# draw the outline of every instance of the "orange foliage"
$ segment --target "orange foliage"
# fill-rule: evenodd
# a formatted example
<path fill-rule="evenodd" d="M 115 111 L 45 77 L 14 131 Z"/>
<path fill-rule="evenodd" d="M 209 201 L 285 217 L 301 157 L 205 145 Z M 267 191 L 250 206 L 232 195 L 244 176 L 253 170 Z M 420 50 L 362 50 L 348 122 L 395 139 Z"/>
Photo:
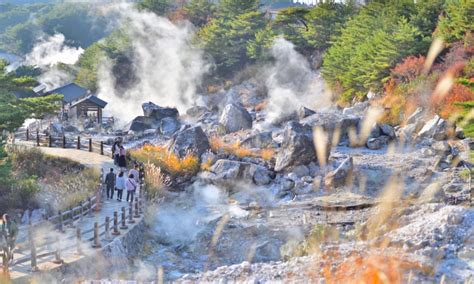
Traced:
<path fill-rule="evenodd" d="M 443 97 L 437 100 L 432 100 L 432 105 L 435 110 L 439 112 L 442 117 L 447 118 L 455 114 L 462 109 L 455 105 L 456 102 L 460 102 L 473 101 L 474 99 L 474 93 L 467 87 L 463 85 L 455 83 L 452 87 L 450 91 Z"/>
<path fill-rule="evenodd" d="M 175 154 L 168 151 L 165 147 L 157 145 L 146 145 L 140 149 L 131 151 L 131 156 L 140 162 L 145 163 L 150 163 L 154 164 L 159 167 L 164 171 L 172 175 L 192 175 L 198 172 L 200 166 L 198 157 L 190 153 L 188 153 L 185 157 L 181 158 Z"/>
<path fill-rule="evenodd" d="M 229 154 L 237 156 L 239 158 L 248 157 L 261 158 L 265 160 L 270 160 L 274 155 L 274 150 L 270 148 L 259 150 L 253 150 L 248 148 L 242 147 L 239 141 L 237 141 L 231 144 L 226 143 L 220 138 L 216 136 L 210 138 L 210 144 L 211 148 L 215 153 L 221 150 Z"/>
<path fill-rule="evenodd" d="M 422 73 L 426 59 L 424 56 L 417 57 L 415 56 L 408 56 L 402 62 L 395 66 L 392 70 L 392 77 L 398 80 L 405 82 L 414 80 L 417 77 L 422 74 Z"/>
<path fill-rule="evenodd" d="M 260 111 L 266 108 L 268 104 L 268 101 L 263 101 L 261 102 L 256 105 L 255 106 L 255 111 Z"/>
<path fill-rule="evenodd" d="M 323 275 L 328 284 L 345 283 L 352 283 L 356 284 L 363 283 L 379 284 L 386 283 L 403 283 L 403 275 L 410 270 L 417 270 L 427 272 L 428 268 L 422 267 L 422 265 L 417 262 L 407 260 L 395 255 L 381 255 L 378 253 L 372 253 L 366 256 L 362 256 L 358 253 L 354 253 L 348 257 L 344 258 L 343 262 L 338 265 L 334 270 L 333 265 L 328 265 L 323 268 Z M 331 263 L 335 257 L 340 258 L 342 256 L 328 255 L 323 255 L 324 259 Z"/>

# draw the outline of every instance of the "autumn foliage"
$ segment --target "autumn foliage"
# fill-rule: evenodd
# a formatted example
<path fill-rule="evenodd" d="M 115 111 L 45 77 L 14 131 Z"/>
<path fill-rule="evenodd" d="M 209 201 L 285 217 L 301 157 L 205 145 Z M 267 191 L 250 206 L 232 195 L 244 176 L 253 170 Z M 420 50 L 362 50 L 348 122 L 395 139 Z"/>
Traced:
<path fill-rule="evenodd" d="M 414 56 L 409 56 L 403 60 L 403 62 L 395 66 L 392 71 L 392 77 L 395 81 L 402 82 L 408 82 L 413 80 L 422 74 L 422 73 L 426 59 L 423 55 L 418 57 Z"/>
<path fill-rule="evenodd" d="M 131 157 L 136 160 L 142 163 L 150 163 L 155 165 L 161 169 L 164 172 L 173 176 L 181 175 L 183 176 L 192 175 L 196 174 L 199 170 L 200 166 L 198 157 L 190 153 L 182 158 L 171 152 L 165 147 L 158 145 L 146 145 L 140 149 L 131 151 Z"/>
<path fill-rule="evenodd" d="M 270 160 L 274 155 L 274 150 L 270 148 L 263 149 L 259 150 L 251 149 L 243 147 L 239 141 L 232 143 L 228 143 L 224 142 L 220 137 L 214 136 L 210 140 L 211 149 L 215 152 L 223 151 L 228 154 L 234 155 L 239 158 L 249 157 L 260 158 L 266 160 Z"/>

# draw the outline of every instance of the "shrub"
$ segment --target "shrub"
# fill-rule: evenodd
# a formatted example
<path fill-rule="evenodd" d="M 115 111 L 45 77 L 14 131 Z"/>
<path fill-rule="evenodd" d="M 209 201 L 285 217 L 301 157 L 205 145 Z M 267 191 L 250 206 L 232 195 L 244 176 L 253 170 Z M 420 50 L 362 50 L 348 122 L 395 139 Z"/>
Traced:
<path fill-rule="evenodd" d="M 425 57 L 423 56 L 415 57 L 417 56 L 408 56 L 400 63 L 395 66 L 392 70 L 392 77 L 402 82 L 406 82 L 414 80 L 417 77 L 421 75 L 425 62 Z"/>
<path fill-rule="evenodd" d="M 463 102 L 474 101 L 474 93 L 467 87 L 460 84 L 455 83 L 447 94 L 439 100 L 433 100 L 433 106 L 436 111 L 440 113 L 441 116 L 445 118 L 449 118 L 456 115 L 460 115 L 464 108 L 457 103 Z"/>
<path fill-rule="evenodd" d="M 165 178 L 161 171 L 161 169 L 154 164 L 150 163 L 146 163 L 144 166 L 145 170 L 145 190 L 147 197 L 152 200 L 161 196 L 163 189 L 165 185 Z"/>
<path fill-rule="evenodd" d="M 169 151 L 165 147 L 157 145 L 146 145 L 140 149 L 136 150 L 130 152 L 131 157 L 139 162 L 146 164 L 146 163 L 150 163 L 155 165 L 160 168 L 164 172 L 173 176 L 179 176 L 177 175 L 185 176 L 189 177 L 195 175 L 199 170 L 200 166 L 199 162 L 199 158 L 193 154 L 188 153 L 185 157 L 181 158 L 175 154 Z"/>
<path fill-rule="evenodd" d="M 270 148 L 263 149 L 259 150 L 258 149 L 254 150 L 241 146 L 240 140 L 233 143 L 227 143 L 217 136 L 210 137 L 210 143 L 211 149 L 215 152 L 223 151 L 228 154 L 233 155 L 239 158 L 250 157 L 257 158 L 261 158 L 265 160 L 270 160 L 274 155 L 274 150 Z"/>

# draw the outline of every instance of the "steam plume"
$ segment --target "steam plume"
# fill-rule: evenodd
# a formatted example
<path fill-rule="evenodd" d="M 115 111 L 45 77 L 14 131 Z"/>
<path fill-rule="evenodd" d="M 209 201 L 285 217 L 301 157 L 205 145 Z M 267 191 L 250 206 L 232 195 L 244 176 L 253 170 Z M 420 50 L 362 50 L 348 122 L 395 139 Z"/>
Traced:
<path fill-rule="evenodd" d="M 127 5 L 119 5 L 118 12 L 131 40 L 131 53 L 134 60 L 134 68 L 136 77 L 138 81 L 124 91 L 119 91 L 115 86 L 116 80 L 112 72 L 113 65 L 109 62 L 102 65 L 99 72 L 99 96 L 110 102 L 108 111 L 119 119 L 129 120 L 136 116 L 141 114 L 141 103 L 148 101 L 152 101 L 160 105 L 176 107 L 182 112 L 193 103 L 196 87 L 204 73 L 208 70 L 208 66 L 203 59 L 202 51 L 194 48 L 191 43 L 194 32 L 192 25 L 188 22 L 179 25 L 175 25 L 167 19 L 158 16 L 153 13 L 142 11 L 138 11 Z"/>
<path fill-rule="evenodd" d="M 314 108 L 326 107 L 330 105 L 331 99 L 330 95 L 324 91 L 324 82 L 318 73 L 313 72 L 310 68 L 308 61 L 300 54 L 295 49 L 293 44 L 282 38 L 277 38 L 271 50 L 272 55 L 275 59 L 274 64 L 268 68 L 266 84 L 268 89 L 269 101 L 267 109 L 267 121 L 272 123 L 283 117 L 287 116 L 295 112 L 302 105 L 308 106 L 309 105 Z"/>
<path fill-rule="evenodd" d="M 64 35 L 59 33 L 54 35 L 47 38 L 41 38 L 39 42 L 35 46 L 31 52 L 26 56 L 26 64 L 28 65 L 37 66 L 41 68 L 51 67 L 59 63 L 70 64 L 76 63 L 80 56 L 84 51 L 81 47 L 77 48 L 71 47 L 65 45 L 65 39 Z"/>

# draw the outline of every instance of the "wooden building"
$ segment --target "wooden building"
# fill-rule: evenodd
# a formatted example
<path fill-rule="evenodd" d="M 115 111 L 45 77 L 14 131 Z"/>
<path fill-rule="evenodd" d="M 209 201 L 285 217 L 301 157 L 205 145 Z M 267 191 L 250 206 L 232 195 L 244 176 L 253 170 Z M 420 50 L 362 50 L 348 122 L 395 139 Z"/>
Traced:
<path fill-rule="evenodd" d="M 74 120 L 84 118 L 88 118 L 95 117 L 98 123 L 102 123 L 103 117 L 103 110 L 108 103 L 93 95 L 90 95 L 86 97 L 75 102 L 70 106 L 68 114 L 70 118 Z"/>

